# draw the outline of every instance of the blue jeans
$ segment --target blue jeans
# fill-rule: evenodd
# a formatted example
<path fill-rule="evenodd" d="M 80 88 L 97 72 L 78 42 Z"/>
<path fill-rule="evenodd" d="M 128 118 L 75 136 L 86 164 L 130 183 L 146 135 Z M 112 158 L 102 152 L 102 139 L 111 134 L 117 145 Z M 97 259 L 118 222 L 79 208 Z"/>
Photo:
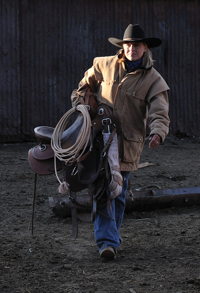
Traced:
<path fill-rule="evenodd" d="M 126 198 L 126 194 L 128 186 L 128 180 L 130 176 L 130 172 L 121 172 L 123 178 L 124 178 L 122 190 L 122 193 L 114 199 L 110 200 L 110 204 L 97 209 L 97 213 L 95 218 L 94 225 L 95 240 L 97 245 L 99 249 L 99 253 L 106 247 L 113 247 L 117 253 L 117 248 L 121 242 L 121 238 L 119 232 L 122 222 L 124 214 Z"/>

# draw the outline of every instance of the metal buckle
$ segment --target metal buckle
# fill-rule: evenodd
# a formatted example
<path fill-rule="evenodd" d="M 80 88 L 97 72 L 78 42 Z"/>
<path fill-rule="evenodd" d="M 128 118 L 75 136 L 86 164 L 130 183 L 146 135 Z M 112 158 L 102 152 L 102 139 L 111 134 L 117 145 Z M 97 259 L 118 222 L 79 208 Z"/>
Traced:
<path fill-rule="evenodd" d="M 110 118 L 105 118 L 103 119 L 102 120 L 102 124 L 103 126 L 107 126 L 108 128 L 108 133 L 110 133 L 110 125 L 112 122 Z"/>

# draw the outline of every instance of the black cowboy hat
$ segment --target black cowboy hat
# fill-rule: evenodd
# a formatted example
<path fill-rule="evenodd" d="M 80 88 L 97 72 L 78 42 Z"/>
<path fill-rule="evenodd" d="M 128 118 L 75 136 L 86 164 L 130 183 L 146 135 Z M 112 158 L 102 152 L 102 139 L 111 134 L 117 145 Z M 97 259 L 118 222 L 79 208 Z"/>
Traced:
<path fill-rule="evenodd" d="M 142 42 L 146 43 L 149 48 L 152 48 L 160 46 L 162 42 L 162 40 L 158 38 L 147 38 L 145 37 L 145 33 L 139 25 L 140 24 L 134 24 L 136 25 L 129 24 L 124 33 L 123 39 L 111 38 L 108 39 L 110 43 L 111 43 L 116 46 L 122 48 L 123 43 L 130 42 Z"/>

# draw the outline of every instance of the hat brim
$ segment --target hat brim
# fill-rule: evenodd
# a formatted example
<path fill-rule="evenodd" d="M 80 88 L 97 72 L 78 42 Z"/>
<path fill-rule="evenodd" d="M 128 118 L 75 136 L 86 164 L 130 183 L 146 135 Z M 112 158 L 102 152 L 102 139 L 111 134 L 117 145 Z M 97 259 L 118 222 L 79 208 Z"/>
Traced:
<path fill-rule="evenodd" d="M 160 46 L 162 44 L 162 40 L 158 38 L 152 38 L 136 39 L 138 38 L 128 40 L 126 39 L 123 40 L 115 38 L 109 38 L 108 41 L 112 44 L 120 48 L 123 48 L 123 43 L 130 42 L 143 42 L 147 44 L 148 48 L 152 48 Z"/>

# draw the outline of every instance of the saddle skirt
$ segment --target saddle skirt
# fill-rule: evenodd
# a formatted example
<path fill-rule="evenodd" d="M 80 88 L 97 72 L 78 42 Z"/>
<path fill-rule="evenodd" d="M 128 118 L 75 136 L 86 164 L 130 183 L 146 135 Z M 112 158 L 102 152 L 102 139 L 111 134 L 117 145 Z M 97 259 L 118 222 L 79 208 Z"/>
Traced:
<path fill-rule="evenodd" d="M 28 151 L 28 158 L 29 164 L 33 171 L 38 174 L 41 175 L 49 175 L 54 173 L 55 172 L 54 159 L 54 153 L 52 149 L 50 144 L 46 144 L 42 143 L 41 144 L 36 146 L 32 148 Z M 62 165 L 60 161 L 57 158 L 56 160 L 56 165 L 57 171 L 61 170 L 62 169 Z"/>

